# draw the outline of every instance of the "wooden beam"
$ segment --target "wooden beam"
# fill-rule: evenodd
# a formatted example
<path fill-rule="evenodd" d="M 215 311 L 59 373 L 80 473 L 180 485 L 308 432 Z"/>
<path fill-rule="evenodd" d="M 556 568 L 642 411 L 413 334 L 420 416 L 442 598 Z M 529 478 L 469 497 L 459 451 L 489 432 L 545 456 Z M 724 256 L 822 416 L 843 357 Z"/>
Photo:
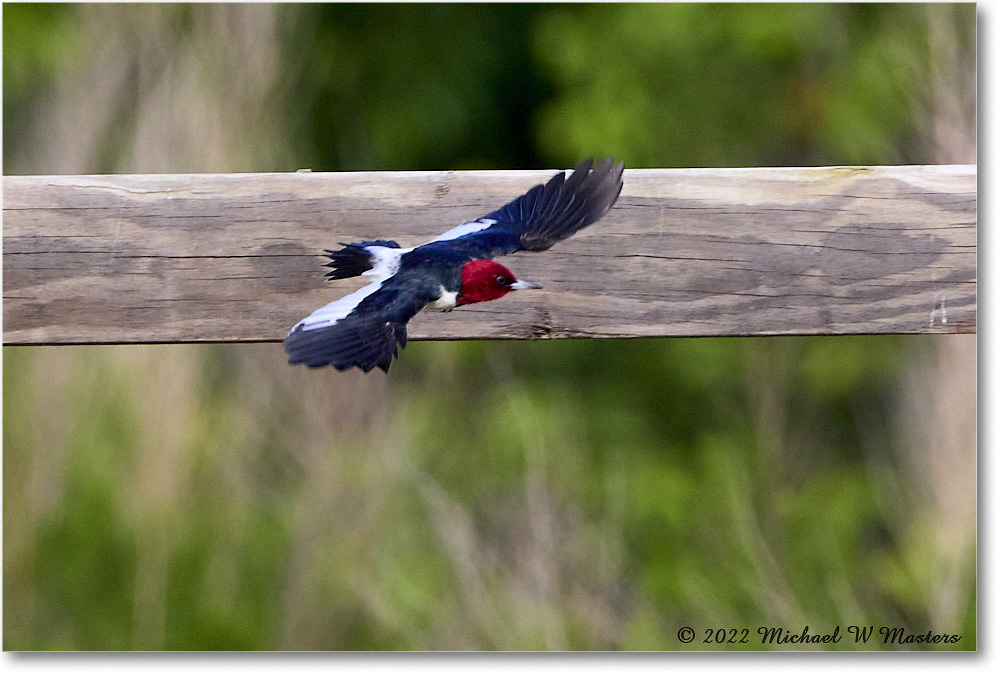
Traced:
<path fill-rule="evenodd" d="M 521 338 L 976 332 L 976 166 L 907 166 L 857 168 L 626 170 L 621 198 L 606 218 L 546 252 L 517 254 L 503 260 L 520 277 L 543 284 L 545 290 L 518 292 L 496 302 L 462 308 L 446 315 L 426 311 L 410 322 L 411 339 Z M 12 176 L 3 178 L 3 311 L 5 344 L 125 343 L 281 340 L 291 325 L 317 307 L 362 285 L 358 279 L 324 282 L 320 250 L 359 239 L 394 238 L 403 246 L 420 244 L 454 225 L 483 215 L 553 175 L 553 171 L 476 171 L 472 172 L 315 173 L 219 175 Z"/>

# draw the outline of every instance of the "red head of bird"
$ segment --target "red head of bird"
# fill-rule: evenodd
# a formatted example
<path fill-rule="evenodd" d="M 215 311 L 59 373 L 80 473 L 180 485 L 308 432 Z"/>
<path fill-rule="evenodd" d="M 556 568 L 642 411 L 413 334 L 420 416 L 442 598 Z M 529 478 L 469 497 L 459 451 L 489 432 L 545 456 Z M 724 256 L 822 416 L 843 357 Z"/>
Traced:
<path fill-rule="evenodd" d="M 502 265 L 491 260 L 480 259 L 468 262 L 463 267 L 461 277 L 461 285 L 456 305 L 459 306 L 498 299 L 513 290 L 533 288 L 541 288 L 539 284 L 518 280 L 511 271 Z"/>

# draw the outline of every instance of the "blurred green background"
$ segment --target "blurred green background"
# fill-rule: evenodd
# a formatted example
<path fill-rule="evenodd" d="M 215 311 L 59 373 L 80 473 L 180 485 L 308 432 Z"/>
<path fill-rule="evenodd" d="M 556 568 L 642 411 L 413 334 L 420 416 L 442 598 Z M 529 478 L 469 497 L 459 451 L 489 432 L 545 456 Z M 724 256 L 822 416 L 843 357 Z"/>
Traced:
<path fill-rule="evenodd" d="M 972 650 L 976 642 L 976 336 L 864 336 L 523 342 L 411 343 L 387 376 L 288 368 L 280 344 L 3 348 L 3 645 L 6 650 L 103 649 L 719 649 L 702 641 L 705 629 L 767 626 L 823 632 L 860 624 L 962 634 L 960 643 L 923 648 Z M 3 157 L 5 174 L 562 168 L 590 155 L 612 154 L 629 168 L 976 162 L 975 5 L 52 5 L 3 5 Z M 687 648 L 675 636 L 685 624 L 700 636 Z"/>

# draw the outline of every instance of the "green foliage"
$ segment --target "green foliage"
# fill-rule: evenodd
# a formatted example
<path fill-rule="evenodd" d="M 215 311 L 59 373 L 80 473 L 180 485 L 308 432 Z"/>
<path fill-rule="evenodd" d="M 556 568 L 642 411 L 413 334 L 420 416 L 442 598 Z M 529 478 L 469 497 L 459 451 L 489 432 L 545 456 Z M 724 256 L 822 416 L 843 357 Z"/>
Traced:
<path fill-rule="evenodd" d="M 918 160 L 909 150 L 919 130 L 911 112 L 920 94 L 921 69 L 928 59 L 923 43 L 912 38 L 922 30 L 922 7 L 907 4 L 886 7 L 741 3 L 737 4 L 592 5 L 581 11 L 569 7 L 544 14 L 536 31 L 535 52 L 558 92 L 542 109 L 539 126 L 540 143 L 547 153 L 565 162 L 587 154 L 616 154 L 630 166 L 741 166 L 822 164 L 875 164 Z"/>
<path fill-rule="evenodd" d="M 676 630 L 778 625 L 793 630 L 869 624 L 963 633 L 963 642 L 929 649 L 975 648 L 975 539 L 940 501 L 976 499 L 918 463 L 940 451 L 928 428 L 949 418 L 947 409 L 914 412 L 907 387 L 936 357 L 931 338 L 866 336 L 849 338 L 667 339 L 411 344 L 387 377 L 287 368 L 279 345 L 4 348 L 4 646 L 8 649 L 718 649 L 716 644 L 679 644 Z M 916 5 L 528 4 L 504 5 L 235 5 L 243 24 L 216 6 L 142 6 L 122 20 L 134 36 L 101 33 L 114 7 L 4 4 L 4 161 L 8 172 L 41 171 L 27 145 L 46 138 L 42 110 L 60 103 L 57 84 L 75 79 L 106 43 L 120 47 L 133 72 L 223 68 L 215 48 L 274 15 L 276 44 L 260 39 L 261 57 L 281 74 L 258 100 L 223 76 L 218 115 L 226 120 L 253 106 L 274 106 L 277 123 L 246 129 L 232 157 L 288 157 L 292 165 L 256 169 L 372 170 L 570 166 L 585 155 L 611 154 L 633 167 L 929 162 L 926 113 L 933 90 L 927 7 Z M 127 167 L 147 91 L 114 99 L 100 155 L 78 173 Z M 974 57 L 975 6 L 954 8 L 959 55 Z M 154 32 L 162 42 L 155 64 L 130 55 Z M 165 81 L 178 95 L 207 97 L 184 79 Z"/>
<path fill-rule="evenodd" d="M 3 5 L 3 148 L 16 147 L 25 140 L 18 138 L 18 132 L 31 122 L 30 114 L 41 93 L 71 61 L 74 51 L 79 49 L 79 36 L 73 29 L 71 9 L 67 6 L 53 3 L 44 5 L 8 4 Z M 4 150 L 4 165 L 9 166 L 11 152 Z"/>
<path fill-rule="evenodd" d="M 3 38 L 4 48 L 3 71 L 5 100 L 9 96 L 14 97 L 14 101 L 7 100 L 8 105 L 3 106 L 5 113 L 18 110 L 22 106 L 21 99 L 33 89 L 52 81 L 71 59 L 75 50 L 79 49 L 80 36 L 73 30 L 71 7 L 57 4 L 33 5 L 19 3 L 5 6 L 3 10 L 4 24 Z"/>
<path fill-rule="evenodd" d="M 484 168 L 519 167 L 539 164 L 528 126 L 531 111 L 546 89 L 528 55 L 531 26 L 538 8 L 522 6 L 453 5 L 449 6 L 333 4 L 314 9 L 282 8 L 291 25 L 285 49 L 294 106 L 290 106 L 290 138 L 300 145 L 301 155 L 314 170 L 347 169 L 355 170 Z"/>

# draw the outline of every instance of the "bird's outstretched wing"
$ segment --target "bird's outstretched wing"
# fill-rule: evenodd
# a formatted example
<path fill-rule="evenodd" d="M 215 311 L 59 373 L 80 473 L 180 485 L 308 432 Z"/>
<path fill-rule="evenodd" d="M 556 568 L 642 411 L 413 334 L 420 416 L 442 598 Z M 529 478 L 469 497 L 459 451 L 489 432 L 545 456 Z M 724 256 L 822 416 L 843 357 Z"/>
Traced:
<path fill-rule="evenodd" d="M 615 164 L 609 156 L 594 166 L 592 158 L 580 162 L 568 178 L 563 171 L 557 174 L 544 185 L 540 184 L 499 209 L 479 219 L 456 227 L 427 243 L 433 245 L 439 242 L 454 250 L 466 253 L 473 258 L 491 258 L 520 250 L 541 251 L 566 238 L 605 215 L 617 199 L 622 188 L 623 163 Z"/>
<path fill-rule="evenodd" d="M 356 366 L 367 372 L 377 366 L 387 372 L 393 358 L 406 343 L 406 323 L 428 302 L 434 299 L 433 285 L 429 284 L 418 274 L 402 273 L 366 286 L 317 310 L 294 326 L 283 342 L 291 364 L 303 363 L 312 368 L 331 365 L 341 371 Z"/>
<path fill-rule="evenodd" d="M 341 371 L 356 366 L 367 372 L 377 366 L 386 372 L 397 352 L 406 342 L 406 323 L 427 304 L 440 298 L 444 288 L 454 288 L 458 282 L 442 284 L 443 269 L 460 276 L 463 264 L 469 260 L 491 258 L 521 250 L 542 251 L 602 217 L 616 201 L 622 188 L 623 164 L 615 164 L 609 156 L 594 166 L 592 159 L 581 162 L 568 177 L 562 172 L 485 217 L 459 226 L 415 249 L 401 249 L 396 242 L 383 240 L 346 245 L 342 251 L 329 251 L 332 278 L 343 278 L 366 274 L 379 280 L 319 309 L 294 326 L 284 342 L 291 363 L 303 363 L 310 367 L 332 365 Z"/>

